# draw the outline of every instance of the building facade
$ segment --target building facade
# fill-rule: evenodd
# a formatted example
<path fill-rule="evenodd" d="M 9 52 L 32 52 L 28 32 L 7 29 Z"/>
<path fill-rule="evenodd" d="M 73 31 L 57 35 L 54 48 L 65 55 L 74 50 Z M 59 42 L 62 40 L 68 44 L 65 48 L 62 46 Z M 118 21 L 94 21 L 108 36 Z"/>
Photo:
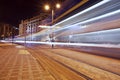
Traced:
<path fill-rule="evenodd" d="M 0 39 L 10 38 L 13 37 L 18 34 L 18 32 L 17 28 L 16 28 L 9 24 L 4 23 L 0 23 Z"/>
<path fill-rule="evenodd" d="M 38 26 L 44 24 L 42 21 L 44 19 L 45 19 L 46 16 L 44 14 L 43 16 L 39 15 L 37 16 L 33 16 L 35 17 L 28 19 L 24 20 L 23 19 L 19 25 L 19 34 L 20 36 L 25 35 L 26 35 L 38 32 L 42 30 L 43 29 Z"/>

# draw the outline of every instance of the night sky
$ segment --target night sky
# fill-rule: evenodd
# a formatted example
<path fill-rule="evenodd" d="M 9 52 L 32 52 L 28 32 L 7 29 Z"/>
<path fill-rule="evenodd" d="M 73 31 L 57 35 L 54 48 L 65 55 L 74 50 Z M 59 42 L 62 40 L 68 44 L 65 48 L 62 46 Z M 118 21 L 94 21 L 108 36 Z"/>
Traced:
<path fill-rule="evenodd" d="M 77 3 L 81 1 L 82 0 L 0 0 L 0 22 L 4 22 L 12 25 L 18 27 L 18 23 L 19 24 L 21 20 L 24 20 L 40 14 L 41 13 L 46 13 L 44 9 L 44 5 L 47 3 L 51 3 L 53 6 L 53 2 L 54 3 L 60 2 L 61 3 L 63 7 L 61 11 L 62 12 L 58 11 L 59 13 L 64 12 L 68 9 L 66 8 L 69 7 L 69 8 L 73 6 L 70 6 L 74 3 Z M 90 0 L 91 2 L 87 4 L 90 4 L 96 1 L 97 0 Z M 73 3 L 68 3 L 71 1 Z M 65 4 L 62 4 L 63 2 Z"/>
<path fill-rule="evenodd" d="M 43 9 L 44 4 L 48 3 L 52 1 L 53 3 L 53 1 L 56 2 L 62 2 L 66 0 L 0 0 L 0 22 L 3 22 L 8 23 L 13 25 L 18 26 L 18 25 L 23 18 L 23 20 L 29 18 L 30 18 L 34 16 L 41 14 L 39 13 L 44 13 L 45 11 Z"/>

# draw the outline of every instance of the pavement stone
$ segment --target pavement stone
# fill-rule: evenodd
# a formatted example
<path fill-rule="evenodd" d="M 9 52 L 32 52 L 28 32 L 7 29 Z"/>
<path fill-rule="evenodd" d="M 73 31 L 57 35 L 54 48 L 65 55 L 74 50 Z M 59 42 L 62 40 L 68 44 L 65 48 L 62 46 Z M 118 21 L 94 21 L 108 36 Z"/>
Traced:
<path fill-rule="evenodd" d="M 11 44 L 7 45 L 7 44 L 5 45 L 1 45 L 0 48 L 0 80 L 54 80 L 52 79 L 51 78 L 51 74 L 50 74 L 46 71 L 43 69 L 42 68 L 29 52 L 22 46 L 21 47 L 18 45 L 11 45 L 13 44 L 9 45 Z M 18 46 L 20 47 L 15 47 Z M 44 75 L 47 74 L 49 75 Z"/>

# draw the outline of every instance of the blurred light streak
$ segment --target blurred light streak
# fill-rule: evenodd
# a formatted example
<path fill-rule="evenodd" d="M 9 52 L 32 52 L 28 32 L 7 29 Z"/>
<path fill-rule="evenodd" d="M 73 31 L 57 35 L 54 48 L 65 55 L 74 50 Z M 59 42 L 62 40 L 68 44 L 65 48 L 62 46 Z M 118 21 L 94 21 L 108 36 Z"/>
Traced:
<path fill-rule="evenodd" d="M 120 9 L 109 13 L 104 14 L 104 15 L 93 18 L 79 23 L 79 24 L 83 24 L 93 21 L 107 17 L 120 13 Z"/>
<path fill-rule="evenodd" d="M 83 14 L 89 11 L 102 5 L 112 0 L 104 0 L 100 2 L 89 8 L 84 10 L 81 12 L 66 19 L 52 26 L 52 27 L 56 27 L 55 26 L 64 22 L 68 20 L 78 16 L 79 15 Z"/>
<path fill-rule="evenodd" d="M 57 45 L 61 45 L 65 46 L 63 45 L 69 46 L 67 45 L 72 46 L 80 46 L 93 47 L 98 47 L 111 48 L 120 48 L 120 44 L 102 44 L 88 43 L 70 43 L 56 42 L 46 42 L 32 41 L 26 41 L 26 43 L 40 44 L 44 44 L 51 45 L 52 44 Z M 16 43 L 25 43 L 25 41 L 13 41 Z"/>
<path fill-rule="evenodd" d="M 34 41 L 26 41 L 26 43 L 30 44 L 28 43 L 39 44 L 44 44 L 51 45 L 52 44 L 57 45 L 61 45 L 65 46 L 63 45 L 67 46 L 65 45 L 72 46 L 81 46 L 94 47 L 98 47 L 111 48 L 120 48 L 120 44 L 118 44 L 120 43 L 116 44 L 108 43 L 110 44 L 106 43 L 108 44 L 103 43 L 99 44 L 101 43 L 73 43 L 65 42 L 67 43 L 61 42 L 48 42 Z M 116 29 L 114 29 L 102 31 L 92 32 L 94 34 L 99 33 L 103 33 L 104 32 L 105 33 L 112 32 L 110 33 L 115 32 L 119 32 L 120 30 L 120 28 Z M 14 41 L 14 43 L 25 43 L 25 41 L 21 41 L 18 40 Z M 9 41 L 1 40 L 4 42 L 11 42 L 13 41 Z M 72 38 L 73 35 L 69 36 Z M 89 33 L 84 33 L 87 34 Z M 81 35 L 83 35 L 82 33 Z M 79 34 L 78 33 L 78 35 L 79 35 Z M 113 36 L 113 38 L 114 38 L 114 37 Z"/>
<path fill-rule="evenodd" d="M 11 42 L 13 41 L 1 40 L 0 41 L 1 42 Z"/>
<path fill-rule="evenodd" d="M 44 28 L 51 28 L 51 26 L 41 25 L 40 25 L 37 27 Z"/>
<path fill-rule="evenodd" d="M 109 13 L 107 13 L 105 14 L 91 19 L 78 23 L 72 25 L 67 27 L 67 26 L 58 30 L 57 31 L 61 30 L 72 27 L 79 25 L 80 25 L 90 22 L 101 19 L 107 17 L 120 13 L 120 9 Z M 81 26 L 81 28 L 86 28 L 87 26 L 86 24 L 85 26 Z"/>

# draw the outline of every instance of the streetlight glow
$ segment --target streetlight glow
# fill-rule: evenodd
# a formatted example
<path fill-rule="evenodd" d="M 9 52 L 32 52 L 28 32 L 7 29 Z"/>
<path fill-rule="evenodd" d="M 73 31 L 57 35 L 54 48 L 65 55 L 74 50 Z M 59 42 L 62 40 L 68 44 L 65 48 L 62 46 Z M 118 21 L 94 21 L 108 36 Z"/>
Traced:
<path fill-rule="evenodd" d="M 45 10 L 49 10 L 50 8 L 50 6 L 49 5 L 45 5 Z"/>
<path fill-rule="evenodd" d="M 60 8 L 61 6 L 58 2 L 56 5 L 56 8 Z"/>
<path fill-rule="evenodd" d="M 51 12 L 52 12 L 52 26 L 54 22 L 54 8 L 58 8 L 59 9 L 62 6 L 58 3 L 54 7 L 51 7 Z M 51 42 L 54 42 L 54 39 L 55 37 L 53 36 L 54 34 L 53 31 L 49 33 L 48 35 Z M 49 10 L 50 9 L 50 6 L 49 5 L 45 5 L 45 10 Z M 50 28 L 52 30 L 51 27 L 46 27 L 44 26 L 44 28 Z M 55 46 L 52 44 L 52 49 Z M 43 27 L 43 26 L 39 26 L 39 27 Z M 51 36 L 51 35 L 53 35 Z"/>

